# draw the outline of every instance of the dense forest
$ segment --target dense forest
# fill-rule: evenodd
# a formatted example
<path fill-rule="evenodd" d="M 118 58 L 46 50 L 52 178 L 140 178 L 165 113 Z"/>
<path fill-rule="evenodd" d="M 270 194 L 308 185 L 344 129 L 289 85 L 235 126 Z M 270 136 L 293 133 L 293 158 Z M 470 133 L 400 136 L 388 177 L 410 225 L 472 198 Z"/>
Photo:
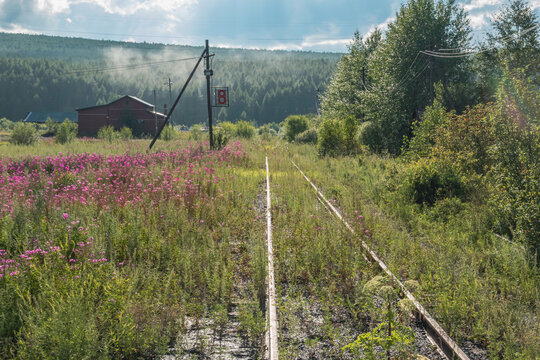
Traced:
<path fill-rule="evenodd" d="M 319 155 L 349 155 L 367 151 L 400 157 L 407 169 L 399 187 L 422 209 L 428 209 L 450 201 L 454 210 L 464 203 L 486 206 L 486 228 L 527 246 L 535 265 L 540 248 L 540 161 L 540 45 L 538 39 L 540 31 L 537 14 L 526 1 L 515 0 L 502 7 L 493 18 L 491 31 L 480 46 L 473 46 L 467 13 L 453 1 L 412 0 L 403 5 L 386 32 L 376 31 L 365 38 L 356 34 L 349 48 L 349 53 L 343 56 L 322 99 L 322 119 L 317 123 L 305 124 L 306 133 L 288 137 L 297 141 L 317 137 Z M 291 117 L 286 122 L 292 130 L 292 121 L 300 122 Z M 316 131 L 315 136 L 307 137 L 308 131 Z"/>
<path fill-rule="evenodd" d="M 365 132 L 365 145 L 376 151 L 387 151 L 393 154 L 401 153 L 404 138 L 411 137 L 414 122 L 419 120 L 426 107 L 439 95 L 445 109 L 461 113 L 469 106 L 495 101 L 500 90 L 499 86 L 505 74 L 513 79 L 517 76 L 537 89 L 540 84 L 540 55 L 538 19 L 536 11 L 523 0 L 514 1 L 497 13 L 492 22 L 492 29 L 478 45 L 472 42 L 472 31 L 467 13 L 462 6 L 453 1 L 417 0 L 403 5 L 386 32 L 377 30 L 365 37 L 356 33 L 349 47 L 349 51 L 339 63 L 321 105 L 323 116 L 327 118 L 342 118 L 353 117 L 363 124 Z M 435 90 L 440 85 L 440 94 Z"/>
<path fill-rule="evenodd" d="M 0 116 L 13 120 L 21 120 L 28 111 L 71 111 L 77 108 L 106 103 L 126 94 L 136 96 L 154 104 L 154 88 L 158 110 L 163 110 L 163 104 L 171 104 L 169 89 L 166 83 L 171 77 L 173 102 L 196 61 L 203 49 L 198 47 L 94 40 L 36 35 L 10 34 L 0 33 L 0 90 Z M 315 113 L 317 109 L 317 90 L 325 88 L 341 55 L 332 53 L 294 52 L 211 48 L 214 74 L 213 85 L 230 87 L 230 107 L 214 110 L 219 121 L 249 120 L 259 124 L 280 122 L 290 113 Z M 206 121 L 206 100 L 204 96 L 204 79 L 201 65 L 173 117 L 173 123 L 189 125 Z"/>

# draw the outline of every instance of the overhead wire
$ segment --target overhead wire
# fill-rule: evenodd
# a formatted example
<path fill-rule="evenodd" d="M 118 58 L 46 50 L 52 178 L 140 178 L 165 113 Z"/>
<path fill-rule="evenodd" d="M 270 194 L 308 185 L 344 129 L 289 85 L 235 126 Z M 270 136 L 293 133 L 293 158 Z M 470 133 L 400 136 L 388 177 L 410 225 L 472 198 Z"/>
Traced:
<path fill-rule="evenodd" d="M 480 50 L 467 49 L 458 53 L 454 53 L 442 52 L 442 50 L 447 51 L 452 51 L 464 48 L 455 48 L 453 49 L 439 49 L 439 51 L 424 50 L 419 52 L 426 55 L 435 57 L 444 58 L 457 58 L 469 56 L 493 50 L 493 48 L 479 49 Z M 524 35 L 534 30 L 540 26 L 540 24 L 537 24 L 522 31 L 517 34 L 512 34 L 499 39 L 497 40 L 501 44 L 507 44 L 510 42 L 518 39 Z"/>
<path fill-rule="evenodd" d="M 397 87 L 401 85 L 404 80 L 408 75 L 417 59 L 420 54 L 420 52 L 418 52 L 413 61 L 410 65 L 403 77 L 399 80 L 397 85 L 395 86 Z"/>
<path fill-rule="evenodd" d="M 425 63 L 425 65 L 420 72 L 409 79 L 410 73 L 415 63 L 418 59 L 420 54 L 422 54 L 433 57 L 444 58 L 460 58 L 488 51 L 493 49 L 483 49 L 475 51 L 471 49 L 466 49 L 463 51 L 464 48 L 450 48 L 446 49 L 439 49 L 438 51 L 422 50 L 418 52 L 405 73 L 402 77 L 394 87 L 394 90 L 403 84 L 411 81 L 417 78 L 422 73 L 426 70 L 429 65 L 429 62 Z M 537 24 L 520 32 L 517 37 L 513 34 L 499 39 L 499 43 L 506 44 L 511 41 L 515 40 L 529 32 L 532 31 L 540 26 L 540 24 Z M 458 51 L 459 49 L 460 53 L 444 52 L 440 51 Z"/>
<path fill-rule="evenodd" d="M 91 73 L 95 72 L 96 73 L 109 71 L 124 70 L 128 70 L 146 67 L 158 64 L 170 63 L 177 62 L 193 60 L 200 58 L 196 56 L 192 57 L 177 59 L 167 60 L 147 62 L 144 63 L 126 64 L 109 67 L 106 67 L 90 69 L 75 70 L 73 71 L 67 72 L 67 74 L 78 74 Z M 209 56 L 214 56 L 213 54 Z"/>

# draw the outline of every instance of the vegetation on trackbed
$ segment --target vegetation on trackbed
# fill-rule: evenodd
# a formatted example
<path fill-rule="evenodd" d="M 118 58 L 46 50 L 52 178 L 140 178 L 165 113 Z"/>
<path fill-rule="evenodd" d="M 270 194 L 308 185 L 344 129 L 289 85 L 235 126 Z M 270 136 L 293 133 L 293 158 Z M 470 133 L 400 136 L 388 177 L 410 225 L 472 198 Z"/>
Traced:
<path fill-rule="evenodd" d="M 352 357 L 368 353 L 357 340 L 391 321 L 394 329 L 402 329 L 391 342 L 380 335 L 380 343 L 404 354 L 412 353 L 406 306 L 373 266 L 368 266 L 360 251 L 360 236 L 376 250 L 402 280 L 410 282 L 422 302 L 458 342 L 471 341 L 484 347 L 493 358 L 533 358 L 538 355 L 538 271 L 525 248 L 503 241 L 491 233 L 487 206 L 451 198 L 423 208 L 400 190 L 410 166 L 393 158 L 367 154 L 332 158 L 319 156 L 315 146 L 287 144 L 275 137 L 267 141 L 261 137 L 231 143 L 220 151 L 209 152 L 206 144 L 187 143 L 185 139 L 162 143 L 156 152 L 145 154 L 146 141 L 126 140 L 116 142 L 80 140 L 64 145 L 49 143 L 29 147 L 2 145 L 14 157 L 2 159 L 1 176 L 2 197 L 0 273 L 2 357 L 29 358 L 149 358 L 170 352 L 181 354 L 188 325 L 198 321 L 214 328 L 214 337 L 198 339 L 200 353 L 212 354 L 219 341 L 219 330 L 227 326 L 227 311 L 241 297 L 239 330 L 255 354 L 262 354 L 262 339 L 265 329 L 264 308 L 265 276 L 264 217 L 255 199 L 263 192 L 265 152 L 269 155 L 273 196 L 274 239 L 282 356 L 290 359 L 309 352 L 328 357 Z M 315 194 L 289 162 L 292 158 L 345 214 L 360 235 L 352 236 L 317 201 Z M 15 155 L 23 149 L 37 155 Z"/>

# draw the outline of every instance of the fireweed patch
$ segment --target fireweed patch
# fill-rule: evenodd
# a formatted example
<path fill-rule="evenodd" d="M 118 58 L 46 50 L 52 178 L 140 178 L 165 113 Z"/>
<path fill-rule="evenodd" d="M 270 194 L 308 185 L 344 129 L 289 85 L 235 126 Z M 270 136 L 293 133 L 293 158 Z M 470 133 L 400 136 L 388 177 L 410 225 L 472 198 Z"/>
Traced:
<path fill-rule="evenodd" d="M 217 151 L 209 151 L 198 145 L 171 152 L 112 154 L 87 153 L 0 160 L 0 336 L 0 358 L 84 358 L 152 358 L 167 353 L 176 343 L 181 344 L 189 324 L 207 317 L 209 309 L 230 307 L 234 268 L 241 268 L 242 281 L 251 282 L 252 271 L 249 250 L 258 232 L 247 233 L 254 215 L 250 202 L 257 190 L 258 178 L 237 180 L 234 174 L 249 164 L 248 154 L 239 142 Z M 239 252 L 243 256 L 231 260 L 231 253 Z"/>

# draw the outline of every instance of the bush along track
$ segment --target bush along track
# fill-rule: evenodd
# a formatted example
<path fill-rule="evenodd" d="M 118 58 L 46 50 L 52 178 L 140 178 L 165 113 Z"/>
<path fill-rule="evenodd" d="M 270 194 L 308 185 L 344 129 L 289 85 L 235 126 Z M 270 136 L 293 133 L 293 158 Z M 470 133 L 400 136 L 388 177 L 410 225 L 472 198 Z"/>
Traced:
<path fill-rule="evenodd" d="M 310 146 L 289 146 L 289 157 L 295 161 L 340 210 L 352 226 L 356 210 L 364 216 L 363 222 L 371 234 L 364 240 L 383 260 L 399 279 L 416 281 L 419 285 L 416 297 L 447 332 L 471 358 L 519 359 L 536 359 L 540 353 L 537 321 L 539 298 L 538 273 L 523 249 L 493 236 L 486 230 L 488 215 L 481 205 L 472 202 L 466 203 L 453 198 L 438 201 L 433 207 L 425 209 L 409 200 L 402 184 L 407 177 L 406 165 L 395 159 L 361 153 L 357 157 L 320 158 Z"/>
<path fill-rule="evenodd" d="M 469 360 L 469 357 L 463 351 L 447 334 L 444 330 L 416 299 L 410 290 L 390 271 L 386 265 L 370 247 L 366 243 L 364 240 L 360 240 L 363 251 L 367 253 L 373 262 L 384 272 L 390 283 L 394 285 L 404 295 L 401 303 L 402 307 L 409 307 L 410 311 L 414 310 L 415 317 L 422 323 L 429 341 L 435 345 L 441 353 L 452 359 Z M 329 202 L 316 186 L 292 160 L 293 165 L 314 190 L 319 198 L 320 202 L 326 204 L 326 209 L 332 212 L 352 234 L 356 235 L 356 231 L 343 217 L 338 209 Z M 357 350 L 361 345 L 366 350 L 374 351 L 364 345 L 369 336 L 361 335 L 355 341 L 344 348 Z M 379 289 L 388 303 L 388 311 L 391 312 L 391 301 L 395 296 L 395 292 L 390 288 L 385 289 L 382 285 Z M 392 332 L 391 314 L 389 316 L 388 323 L 379 325 L 373 332 L 378 334 L 385 324 L 388 329 L 389 343 L 393 343 Z M 367 288 L 376 288 L 384 278 L 381 277 L 373 279 Z M 417 287 L 416 282 L 408 282 L 414 291 Z M 407 339 L 406 334 L 404 339 Z"/>
<path fill-rule="evenodd" d="M 274 244 L 280 344 L 280 357 L 285 359 L 372 358 L 409 358 L 421 353 L 431 359 L 445 358 L 429 341 L 421 327 L 412 317 L 414 305 L 410 300 L 400 300 L 398 296 L 402 289 L 396 286 L 395 280 L 368 262 L 362 252 L 361 243 L 364 237 L 369 237 L 369 230 L 363 228 L 363 217 L 358 213 L 355 219 L 362 236 L 354 236 L 342 226 L 327 211 L 328 205 L 320 202 L 298 173 L 293 173 L 287 159 L 276 158 L 270 163 L 275 170 L 272 177 L 273 195 Z M 414 287 L 414 282 L 408 286 Z"/>

